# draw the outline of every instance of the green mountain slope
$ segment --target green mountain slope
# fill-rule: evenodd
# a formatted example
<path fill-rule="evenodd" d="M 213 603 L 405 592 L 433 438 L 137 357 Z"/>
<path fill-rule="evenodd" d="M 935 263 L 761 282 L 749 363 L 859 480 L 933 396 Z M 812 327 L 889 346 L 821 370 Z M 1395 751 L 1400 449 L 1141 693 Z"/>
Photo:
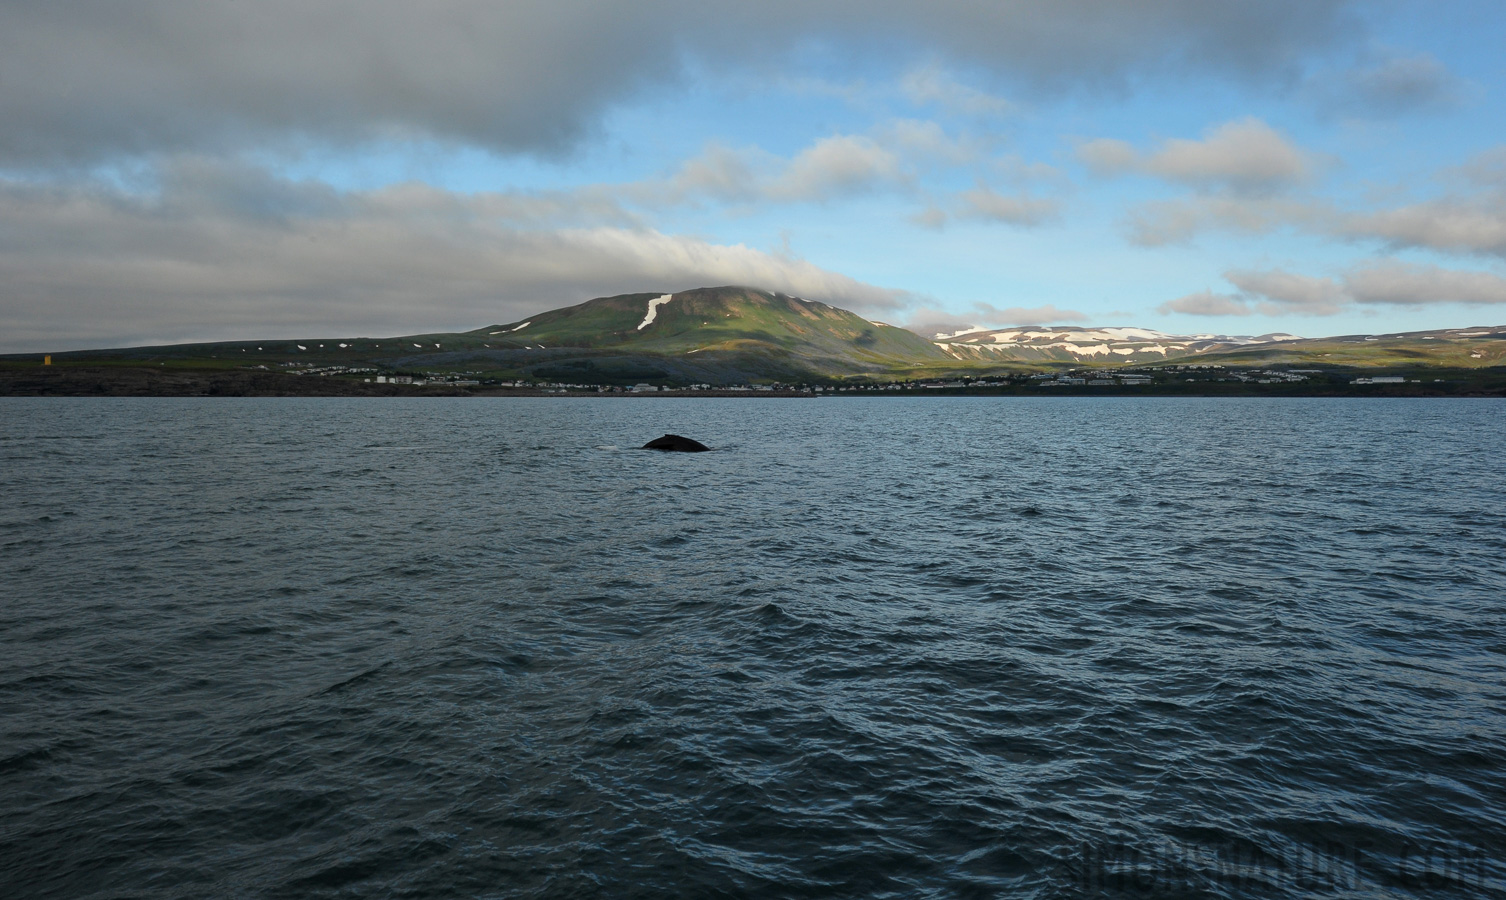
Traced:
<path fill-rule="evenodd" d="M 937 334 L 933 340 L 823 303 L 746 287 L 727 286 L 667 294 L 641 293 L 599 298 L 516 321 L 460 333 L 206 343 L 55 353 L 53 365 L 199 370 L 226 369 L 364 378 L 381 374 L 444 375 L 471 380 L 617 385 L 647 382 L 663 385 L 824 382 L 848 379 L 931 379 L 1030 370 L 1182 364 L 1306 367 L 1398 373 L 1420 368 L 1485 371 L 1506 365 L 1506 326 L 1310 339 L 1279 335 L 1244 338 L 1215 335 L 1177 336 L 1136 328 L 1029 328 Z M 40 353 L 0 357 L 0 367 L 35 366 L 42 362 Z"/>
<path fill-rule="evenodd" d="M 1478 369 L 1506 365 L 1506 326 L 1481 326 L 1476 327 L 1376 335 L 1356 335 L 1298 339 L 1238 348 L 1219 348 L 1210 352 L 1184 356 L 1170 361 L 1233 366 L 1310 365 L 1363 368 L 1437 367 L 1463 369 Z"/>
<path fill-rule="evenodd" d="M 626 351 L 672 357 L 706 354 L 707 359 L 730 359 L 744 355 L 784 361 L 828 375 L 887 371 L 891 367 L 944 362 L 949 358 L 930 342 L 904 329 L 865 320 L 851 312 L 819 302 L 745 287 L 716 287 L 666 294 L 629 294 L 591 300 L 579 305 L 546 312 L 525 320 L 478 330 L 497 346 L 512 346 Z"/>
<path fill-rule="evenodd" d="M 876 323 L 828 304 L 745 287 L 717 287 L 668 294 L 632 294 L 600 298 L 514 322 L 463 332 L 382 337 L 313 338 L 169 345 L 52 354 L 58 365 L 155 366 L 173 368 L 264 368 L 290 371 L 324 367 L 390 372 L 461 372 L 495 378 L 604 384 L 730 384 L 815 381 L 955 366 L 956 362 L 929 341 L 902 328 Z M 8 359 L 35 365 L 41 355 L 30 354 Z"/>

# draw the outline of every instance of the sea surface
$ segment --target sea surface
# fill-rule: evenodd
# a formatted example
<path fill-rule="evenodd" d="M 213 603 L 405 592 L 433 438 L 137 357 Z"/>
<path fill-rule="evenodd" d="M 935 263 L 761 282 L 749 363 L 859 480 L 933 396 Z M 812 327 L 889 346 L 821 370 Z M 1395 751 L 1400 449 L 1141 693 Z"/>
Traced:
<path fill-rule="evenodd" d="M 1506 404 L 1491 400 L 1061 398 L 605 399 L 0 399 L 0 897 L 1306 897 L 1506 897 Z M 696 438 L 717 452 L 670 455 L 632 449 L 669 431 Z"/>

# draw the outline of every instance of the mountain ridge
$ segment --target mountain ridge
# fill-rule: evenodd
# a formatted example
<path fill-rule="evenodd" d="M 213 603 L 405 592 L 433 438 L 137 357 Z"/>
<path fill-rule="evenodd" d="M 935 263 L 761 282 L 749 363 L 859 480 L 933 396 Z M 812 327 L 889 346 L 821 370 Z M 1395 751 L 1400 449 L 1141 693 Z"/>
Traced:
<path fill-rule="evenodd" d="M 1506 365 L 1506 326 L 1483 326 L 1404 333 L 1306 338 L 1280 333 L 1252 336 L 1213 334 L 1180 335 L 1134 326 L 1019 326 L 1012 328 L 971 328 L 923 335 L 816 300 L 751 287 L 730 285 L 673 292 L 640 292 L 601 297 L 464 332 L 418 334 L 384 338 L 330 338 L 216 342 L 53 353 L 55 364 L 141 365 L 337 372 L 348 375 L 388 372 L 448 372 L 496 380 L 612 384 L 679 384 L 816 383 L 849 380 L 907 380 L 1074 368 L 1122 368 L 1181 364 L 1308 365 L 1360 368 L 1430 366 L 1472 369 Z M 0 356 L 0 365 L 34 365 L 43 361 L 40 353 Z"/>

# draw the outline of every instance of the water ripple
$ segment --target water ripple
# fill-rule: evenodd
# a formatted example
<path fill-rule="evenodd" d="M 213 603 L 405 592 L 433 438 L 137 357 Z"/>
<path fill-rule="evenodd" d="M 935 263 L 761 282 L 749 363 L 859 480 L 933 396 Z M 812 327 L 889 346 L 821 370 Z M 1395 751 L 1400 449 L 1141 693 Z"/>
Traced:
<path fill-rule="evenodd" d="M 790 896 L 1233 897 L 1500 895 L 1506 891 L 1506 564 L 1506 434 L 1490 401 L 932 399 L 819 401 L 353 400 L 0 400 L 0 575 L 0 889 L 5 896 L 530 897 Z M 627 450 L 665 431 L 690 434 L 725 452 L 669 456 Z"/>

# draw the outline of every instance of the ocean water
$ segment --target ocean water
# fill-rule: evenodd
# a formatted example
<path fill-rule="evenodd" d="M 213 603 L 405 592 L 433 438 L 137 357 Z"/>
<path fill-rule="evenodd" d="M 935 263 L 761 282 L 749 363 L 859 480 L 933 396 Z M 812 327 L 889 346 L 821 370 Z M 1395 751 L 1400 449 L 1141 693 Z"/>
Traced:
<path fill-rule="evenodd" d="M 1494 401 L 1057 398 L 321 400 L 317 399 L 0 399 L 0 895 L 7 897 L 1393 897 L 1506 895 L 1506 406 Z M 668 431 L 698 438 L 717 452 L 667 455 L 631 449 Z"/>

